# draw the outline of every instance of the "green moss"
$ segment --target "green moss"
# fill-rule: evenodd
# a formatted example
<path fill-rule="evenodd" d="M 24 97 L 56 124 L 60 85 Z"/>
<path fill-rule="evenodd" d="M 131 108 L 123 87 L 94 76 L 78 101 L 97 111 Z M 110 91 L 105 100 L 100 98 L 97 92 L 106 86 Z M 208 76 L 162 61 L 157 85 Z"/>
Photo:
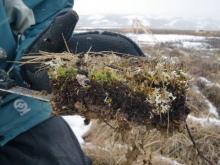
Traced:
<path fill-rule="evenodd" d="M 66 69 L 64 67 L 60 67 L 57 69 L 57 73 L 58 77 L 64 77 L 66 72 Z"/>
<path fill-rule="evenodd" d="M 57 70 L 57 76 L 59 77 L 61 77 L 68 78 L 66 77 L 71 78 L 75 78 L 77 74 L 77 69 L 72 67 L 71 68 L 59 67 Z"/>
<path fill-rule="evenodd" d="M 95 70 L 91 71 L 89 75 L 90 79 L 91 79 L 100 83 L 111 83 L 115 81 L 119 80 L 119 75 L 117 75 L 117 73 L 112 70 L 104 69 L 102 70 Z"/>

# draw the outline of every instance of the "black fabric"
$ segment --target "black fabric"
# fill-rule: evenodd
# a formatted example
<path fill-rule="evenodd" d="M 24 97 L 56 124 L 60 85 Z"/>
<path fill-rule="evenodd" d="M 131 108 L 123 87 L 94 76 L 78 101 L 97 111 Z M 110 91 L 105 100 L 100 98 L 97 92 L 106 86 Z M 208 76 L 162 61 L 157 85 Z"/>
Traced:
<path fill-rule="evenodd" d="M 137 56 L 144 56 L 144 54 L 137 44 L 127 37 L 123 35 L 116 33 L 104 31 L 105 32 L 94 31 L 96 32 L 91 32 L 74 34 L 68 42 L 68 45 L 72 53 L 84 53 L 90 51 L 94 52 L 111 51 L 119 53 L 127 54 Z"/>
<path fill-rule="evenodd" d="M 90 159 L 84 155 L 77 140 L 75 136 L 69 127 L 64 120 L 60 117 L 53 117 L 28 131 L 20 135 L 0 149 L 0 165 L 88 165 L 92 164 Z"/>
<path fill-rule="evenodd" d="M 71 10 L 67 12 L 57 16 L 51 24 L 37 39 L 28 49 L 25 54 L 32 55 L 28 53 L 36 53 L 40 51 L 52 52 L 56 52 L 56 53 L 65 51 L 66 49 L 65 40 L 69 40 L 71 36 L 76 24 L 78 20 L 78 16 L 76 12 L 75 12 Z M 51 93 L 51 88 L 49 82 L 49 77 L 46 70 L 40 70 L 40 64 L 27 64 L 22 67 L 22 75 L 25 81 L 27 81 L 31 88 L 35 90 L 46 90 Z"/>
<path fill-rule="evenodd" d="M 51 24 L 30 46 L 26 52 L 29 53 L 35 53 L 41 51 L 54 52 L 59 53 L 57 52 L 62 52 L 65 50 L 66 50 L 65 44 L 65 40 L 69 40 L 69 39 L 71 36 L 76 24 L 78 21 L 78 16 L 76 12 L 72 10 L 70 10 L 57 16 L 55 18 Z"/>

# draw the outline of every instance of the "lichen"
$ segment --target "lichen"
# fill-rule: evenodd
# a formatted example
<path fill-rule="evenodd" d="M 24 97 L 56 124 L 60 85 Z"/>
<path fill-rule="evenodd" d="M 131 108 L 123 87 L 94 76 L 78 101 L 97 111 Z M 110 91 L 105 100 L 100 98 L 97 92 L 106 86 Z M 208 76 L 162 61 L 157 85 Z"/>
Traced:
<path fill-rule="evenodd" d="M 172 102 L 177 98 L 170 92 L 168 92 L 166 88 L 163 89 L 155 88 L 152 93 L 152 94 L 147 96 L 146 101 L 147 101 L 152 104 L 154 108 L 151 110 L 155 113 L 154 114 L 160 115 L 162 112 L 163 114 L 167 113 L 172 110 Z"/>

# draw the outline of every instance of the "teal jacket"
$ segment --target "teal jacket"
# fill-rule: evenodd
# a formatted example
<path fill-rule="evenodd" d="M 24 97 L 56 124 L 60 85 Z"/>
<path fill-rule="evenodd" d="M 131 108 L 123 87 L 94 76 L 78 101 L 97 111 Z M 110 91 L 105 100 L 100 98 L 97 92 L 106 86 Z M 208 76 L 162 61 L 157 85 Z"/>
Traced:
<path fill-rule="evenodd" d="M 10 72 L 13 79 L 15 79 L 18 85 L 23 86 L 25 84 L 20 74 L 20 68 L 18 64 L 9 63 L 6 61 L 20 61 L 24 52 L 29 46 L 50 24 L 55 16 L 67 10 L 72 8 L 73 4 L 73 0 L 0 0 L 0 47 L 4 49 L 7 53 L 7 60 L 0 60 L 0 68 Z M 0 146 L 2 146 L 15 137 L 40 123 L 49 118 L 51 113 L 52 109 L 50 104 L 46 102 L 40 101 L 30 98 L 12 94 L 9 94 L 4 97 L 0 104 Z"/>

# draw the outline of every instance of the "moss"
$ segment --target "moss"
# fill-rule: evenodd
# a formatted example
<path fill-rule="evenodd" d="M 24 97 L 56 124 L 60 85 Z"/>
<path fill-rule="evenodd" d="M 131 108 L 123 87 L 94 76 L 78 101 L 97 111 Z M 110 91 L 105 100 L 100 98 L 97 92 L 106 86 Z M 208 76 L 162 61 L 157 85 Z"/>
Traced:
<path fill-rule="evenodd" d="M 58 77 L 64 77 L 66 72 L 66 69 L 64 67 L 60 67 L 57 69 L 57 73 Z"/>
<path fill-rule="evenodd" d="M 56 72 L 57 73 L 57 77 L 60 78 L 70 78 L 74 79 L 76 77 L 77 73 L 77 69 L 73 67 L 68 68 L 64 67 L 59 67 Z"/>
<path fill-rule="evenodd" d="M 112 82 L 120 80 L 119 79 L 119 77 L 116 72 L 113 71 L 108 69 L 104 69 L 102 70 L 94 70 L 90 72 L 89 77 L 90 79 L 98 82 L 102 84 L 107 83 L 107 84 L 111 84 Z"/>

